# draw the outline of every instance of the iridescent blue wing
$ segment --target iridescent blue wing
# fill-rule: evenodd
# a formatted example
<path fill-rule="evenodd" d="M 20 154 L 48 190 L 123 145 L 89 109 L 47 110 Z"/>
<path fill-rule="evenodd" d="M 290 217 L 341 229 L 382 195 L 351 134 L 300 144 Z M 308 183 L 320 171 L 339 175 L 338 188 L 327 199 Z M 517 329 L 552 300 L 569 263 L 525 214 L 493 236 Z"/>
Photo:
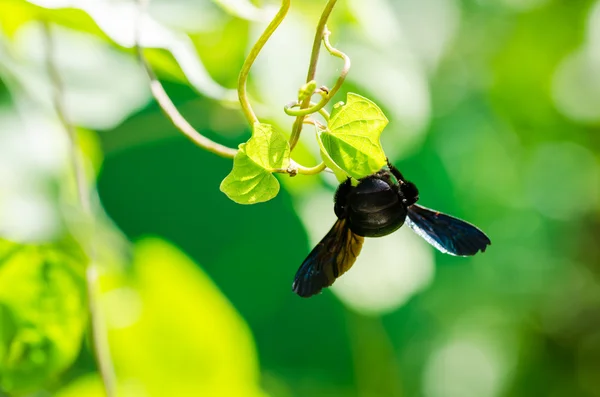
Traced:
<path fill-rule="evenodd" d="M 487 247 L 491 242 L 489 238 L 479 229 L 475 226 L 469 223 L 454 217 L 414 204 L 408 208 L 408 214 L 406 222 L 412 229 L 429 243 L 442 252 L 458 256 L 469 256 L 474 255 L 479 251 L 484 252 Z"/>
<path fill-rule="evenodd" d="M 304 261 L 298 270 L 295 277 L 292 288 L 295 293 L 302 297 L 309 297 L 320 292 L 324 288 L 332 285 L 336 279 L 348 270 L 354 263 L 361 250 L 364 238 L 351 232 L 345 220 L 339 219 L 325 236 L 313 249 Z"/>

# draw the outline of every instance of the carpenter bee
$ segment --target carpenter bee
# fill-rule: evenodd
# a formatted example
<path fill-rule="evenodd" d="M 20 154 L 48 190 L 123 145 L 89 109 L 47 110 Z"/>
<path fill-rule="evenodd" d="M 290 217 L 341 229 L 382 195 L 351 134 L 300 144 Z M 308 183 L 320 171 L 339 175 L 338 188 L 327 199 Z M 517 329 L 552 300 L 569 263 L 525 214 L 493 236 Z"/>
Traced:
<path fill-rule="evenodd" d="M 389 163 L 379 171 L 359 180 L 357 185 L 353 186 L 350 178 L 339 185 L 334 198 L 334 211 L 338 219 L 332 228 L 310 253 L 297 271 L 293 284 L 293 291 L 302 297 L 309 297 L 320 292 L 324 288 L 332 285 L 336 279 L 344 273 L 353 265 L 361 250 L 365 237 L 381 237 L 392 233 L 401 227 L 405 222 L 419 235 L 441 252 L 457 256 L 471 256 L 479 251 L 483 252 L 491 242 L 485 234 L 475 226 L 462 220 L 416 204 L 419 197 L 418 190 L 414 184 L 406 180 L 399 170 Z"/>

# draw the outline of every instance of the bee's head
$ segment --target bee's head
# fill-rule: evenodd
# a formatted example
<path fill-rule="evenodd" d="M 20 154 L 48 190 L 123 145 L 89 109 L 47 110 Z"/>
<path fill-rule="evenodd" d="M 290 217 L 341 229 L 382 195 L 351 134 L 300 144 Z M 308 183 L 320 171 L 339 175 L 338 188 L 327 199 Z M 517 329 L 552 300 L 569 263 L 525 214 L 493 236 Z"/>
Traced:
<path fill-rule="evenodd" d="M 414 205 L 418 200 L 419 194 L 417 187 L 411 182 L 407 181 L 403 181 L 400 185 L 400 191 L 403 197 L 403 201 L 406 206 Z"/>

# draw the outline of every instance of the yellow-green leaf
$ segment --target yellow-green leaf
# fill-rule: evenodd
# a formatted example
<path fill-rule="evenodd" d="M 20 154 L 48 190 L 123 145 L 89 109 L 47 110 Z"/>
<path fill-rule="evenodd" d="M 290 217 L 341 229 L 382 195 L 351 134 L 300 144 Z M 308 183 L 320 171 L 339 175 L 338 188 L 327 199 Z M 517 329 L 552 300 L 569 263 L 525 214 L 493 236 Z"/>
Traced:
<path fill-rule="evenodd" d="M 53 397 L 106 397 L 106 393 L 100 376 L 96 373 L 92 374 L 88 374 L 78 378 L 54 394 Z M 138 396 L 138 394 L 134 392 L 133 396 Z"/>
<path fill-rule="evenodd" d="M 239 150 L 234 159 L 233 168 L 230 174 L 222 181 L 220 188 L 230 199 L 240 204 L 253 204 L 270 200 L 278 194 L 280 187 L 279 182 L 272 174 L 273 170 L 286 169 L 290 164 L 290 149 L 286 137 L 268 124 L 255 123 L 252 136 L 245 144 L 240 145 Z"/>
<path fill-rule="evenodd" d="M 56 246 L 32 246 L 19 245 L 5 241 L 0 241 L 0 319 L 1 338 L 0 355 L 0 389 L 12 394 L 16 394 L 34 390 L 57 376 L 71 365 L 79 352 L 87 319 L 87 311 L 84 276 L 84 263 L 67 248 Z"/>
<path fill-rule="evenodd" d="M 217 4 L 223 8 L 226 11 L 237 17 L 245 19 L 259 21 L 263 21 L 269 15 L 267 11 L 257 7 L 249 0 L 212 0 Z"/>
<path fill-rule="evenodd" d="M 320 140 L 321 148 L 326 152 L 328 157 L 341 169 L 350 176 L 356 179 L 360 179 L 380 170 L 386 163 L 386 157 L 380 142 L 380 136 L 388 121 L 386 117 L 378 106 L 368 99 L 356 94 L 348 93 L 346 103 L 335 105 L 328 124 L 328 129 L 320 134 Z"/>
<path fill-rule="evenodd" d="M 136 244 L 134 251 L 134 261 L 127 275 L 118 274 L 111 278 L 102 278 L 102 285 L 110 285 L 110 289 L 103 292 L 103 300 L 109 331 L 109 339 L 118 382 L 118 395 L 136 395 L 133 391 L 142 390 L 145 397 L 187 396 L 260 397 L 264 395 L 259 385 L 260 374 L 256 350 L 250 330 L 244 320 L 212 281 L 193 261 L 171 244 L 156 238 L 148 238 Z"/>
<path fill-rule="evenodd" d="M 323 145 L 321 138 L 321 132 L 317 130 L 317 135 L 316 133 L 318 143 L 320 147 L 321 156 L 323 161 L 326 165 L 326 166 L 332 170 L 337 179 L 341 182 L 345 181 L 348 177 L 348 173 L 340 168 L 340 166 L 331 158 Z"/>
<path fill-rule="evenodd" d="M 253 133 L 251 138 L 246 144 L 244 150 L 249 157 L 260 166 L 266 169 L 276 169 L 287 168 L 290 163 L 290 150 L 288 142 L 285 136 L 276 130 L 270 124 L 255 123 L 253 127 Z"/>

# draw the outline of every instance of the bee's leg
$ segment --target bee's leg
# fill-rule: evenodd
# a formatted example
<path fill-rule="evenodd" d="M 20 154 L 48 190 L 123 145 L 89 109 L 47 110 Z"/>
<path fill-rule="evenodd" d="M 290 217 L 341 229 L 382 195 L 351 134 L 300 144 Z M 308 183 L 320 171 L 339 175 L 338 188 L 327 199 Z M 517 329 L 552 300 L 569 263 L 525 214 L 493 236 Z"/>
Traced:
<path fill-rule="evenodd" d="M 387 163 L 389 168 L 392 173 L 398 180 L 402 182 L 406 182 L 406 180 L 399 170 L 392 164 L 391 163 L 388 158 Z"/>
<path fill-rule="evenodd" d="M 419 193 L 417 187 L 411 182 L 406 180 L 399 170 L 388 161 L 388 166 L 393 175 L 400 181 L 400 190 L 403 202 L 408 206 L 409 206 L 417 202 L 419 197 Z"/>
<path fill-rule="evenodd" d="M 339 219 L 344 219 L 347 214 L 347 199 L 349 195 L 353 188 L 350 178 L 347 178 L 344 182 L 340 184 L 336 191 L 334 198 L 334 211 L 336 215 Z"/>

